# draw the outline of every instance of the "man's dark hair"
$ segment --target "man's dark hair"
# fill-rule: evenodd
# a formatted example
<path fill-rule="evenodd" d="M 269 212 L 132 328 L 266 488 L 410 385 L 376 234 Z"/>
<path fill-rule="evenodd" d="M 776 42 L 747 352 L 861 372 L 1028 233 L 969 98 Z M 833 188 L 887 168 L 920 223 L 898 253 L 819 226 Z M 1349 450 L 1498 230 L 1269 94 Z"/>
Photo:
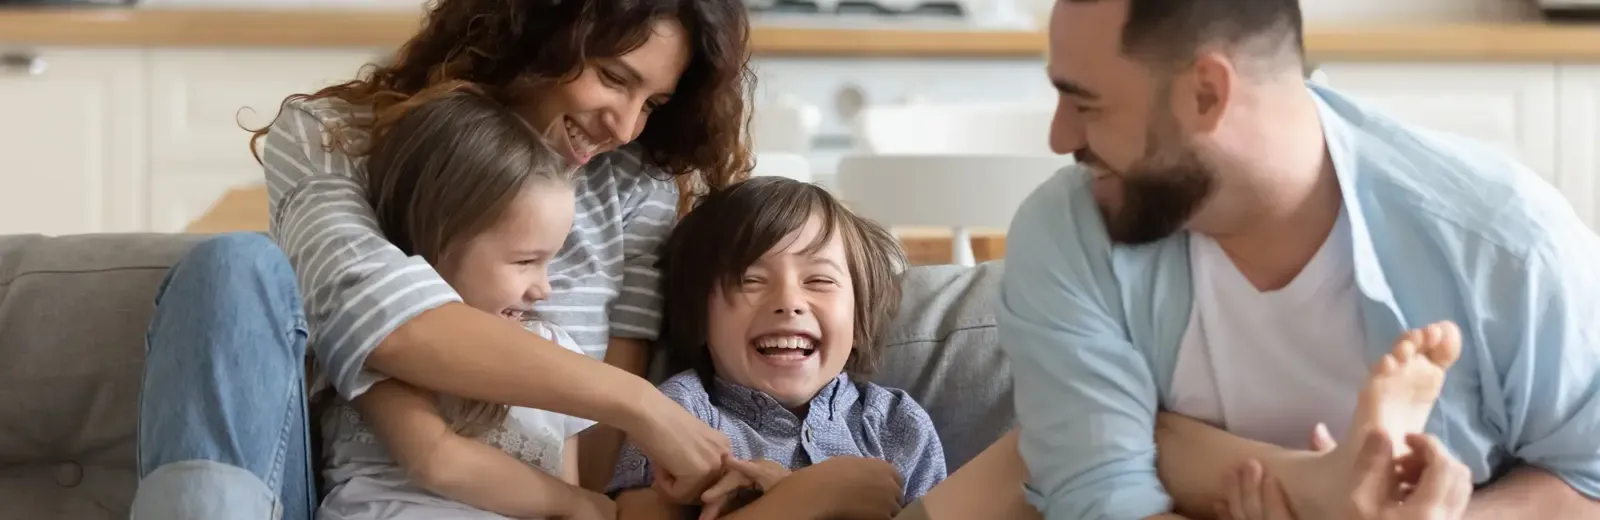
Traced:
<path fill-rule="evenodd" d="M 1128 15 L 1123 29 L 1122 49 L 1125 54 L 1159 65 L 1181 67 L 1192 63 L 1198 50 L 1206 45 L 1220 44 L 1237 54 L 1264 60 L 1285 60 L 1284 66 L 1299 66 L 1303 60 L 1304 47 L 1302 14 L 1298 0 L 1128 0 Z M 1104 0 L 1064 0 L 1073 3 L 1088 3 Z"/>

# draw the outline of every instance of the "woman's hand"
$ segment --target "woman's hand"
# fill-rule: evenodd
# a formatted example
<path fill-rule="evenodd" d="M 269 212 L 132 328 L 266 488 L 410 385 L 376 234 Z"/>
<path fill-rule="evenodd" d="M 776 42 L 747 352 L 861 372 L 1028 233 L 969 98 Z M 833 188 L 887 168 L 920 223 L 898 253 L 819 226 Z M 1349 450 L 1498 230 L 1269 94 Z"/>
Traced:
<path fill-rule="evenodd" d="M 640 427 L 627 432 L 630 439 L 651 462 L 652 466 L 657 469 L 653 486 L 659 492 L 680 504 L 694 504 L 702 493 L 723 474 L 723 457 L 728 454 L 729 442 L 724 434 L 712 428 L 679 405 L 659 393 L 654 393 L 660 402 L 647 404 L 643 407 L 645 418 Z"/>
<path fill-rule="evenodd" d="M 1411 461 L 1396 460 L 1387 435 L 1376 431 L 1365 439 L 1345 485 L 1338 488 L 1347 496 L 1333 497 L 1333 503 L 1346 504 L 1346 511 L 1337 517 L 1358 520 L 1458 520 L 1464 516 L 1473 488 L 1470 470 L 1454 458 L 1435 437 L 1419 434 L 1408 435 L 1406 441 L 1412 450 Z M 1258 463 L 1252 461 L 1229 477 L 1227 500 L 1217 506 L 1217 518 L 1237 520 L 1295 520 L 1282 489 L 1277 480 L 1265 474 Z M 1402 486 L 1408 474 L 1420 474 L 1408 490 Z"/>
<path fill-rule="evenodd" d="M 701 495 L 702 513 L 698 520 L 715 520 L 725 514 L 735 506 L 736 493 L 742 489 L 751 488 L 763 491 L 771 489 L 780 481 L 792 473 L 789 469 L 771 460 L 744 461 L 731 456 L 724 457 L 726 471 L 723 478 Z"/>

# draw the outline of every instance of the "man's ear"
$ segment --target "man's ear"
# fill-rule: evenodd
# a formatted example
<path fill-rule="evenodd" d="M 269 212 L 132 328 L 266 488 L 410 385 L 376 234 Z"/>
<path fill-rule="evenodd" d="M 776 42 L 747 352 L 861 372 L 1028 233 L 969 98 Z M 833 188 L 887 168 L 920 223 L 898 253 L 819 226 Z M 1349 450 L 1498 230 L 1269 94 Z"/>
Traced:
<path fill-rule="evenodd" d="M 1237 69 L 1224 53 L 1207 51 L 1198 54 L 1191 69 L 1179 75 L 1174 82 L 1172 103 L 1179 120 L 1195 133 L 1208 133 L 1215 130 L 1232 101 L 1231 97 L 1237 78 Z"/>

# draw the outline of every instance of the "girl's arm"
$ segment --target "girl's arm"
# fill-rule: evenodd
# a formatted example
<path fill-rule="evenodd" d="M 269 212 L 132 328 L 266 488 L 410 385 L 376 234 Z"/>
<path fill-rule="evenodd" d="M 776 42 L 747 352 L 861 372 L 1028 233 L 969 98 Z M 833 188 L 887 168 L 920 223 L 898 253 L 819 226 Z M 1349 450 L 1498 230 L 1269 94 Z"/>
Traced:
<path fill-rule="evenodd" d="M 626 432 L 670 472 L 690 484 L 710 478 L 726 451 L 727 439 L 671 403 L 640 377 L 565 349 L 502 318 L 468 307 L 424 259 L 406 256 L 382 235 L 352 159 L 323 147 L 324 116 L 335 111 L 302 102 L 290 102 L 273 123 L 263 143 L 261 156 L 270 197 L 271 235 L 288 256 L 296 272 L 311 332 L 308 345 L 342 397 L 353 401 L 386 376 L 441 394 L 548 410 L 608 423 Z"/>
<path fill-rule="evenodd" d="M 376 384 L 356 401 L 357 408 L 415 484 L 442 496 L 476 508 L 507 516 L 520 518 L 568 515 L 587 491 L 540 471 L 485 443 L 455 434 L 440 416 L 434 396 L 398 381 L 388 380 Z"/>

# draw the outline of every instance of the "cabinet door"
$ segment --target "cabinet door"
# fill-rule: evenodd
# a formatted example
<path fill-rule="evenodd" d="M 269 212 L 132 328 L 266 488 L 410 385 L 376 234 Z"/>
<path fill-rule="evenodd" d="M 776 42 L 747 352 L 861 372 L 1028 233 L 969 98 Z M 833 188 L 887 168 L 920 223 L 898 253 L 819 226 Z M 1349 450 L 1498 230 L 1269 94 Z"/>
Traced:
<path fill-rule="evenodd" d="M 8 49 L 0 45 L 0 234 L 39 233 L 51 235 L 139 230 L 142 223 L 145 158 L 140 126 L 143 110 L 143 52 L 126 50 L 68 49 Z"/>
<path fill-rule="evenodd" d="M 1560 105 L 1562 109 L 1559 116 L 1559 164 L 1556 184 L 1572 203 L 1574 208 L 1592 229 L 1600 230 L 1600 166 L 1600 65 L 1564 65 L 1560 71 Z"/>
<path fill-rule="evenodd" d="M 1398 119 L 1422 126 L 1479 140 L 1514 156 L 1547 180 L 1554 182 L 1556 175 L 1556 65 L 1548 63 L 1507 64 L 1391 63 L 1362 63 L 1337 62 L 1321 64 L 1330 86 Z"/>
<path fill-rule="evenodd" d="M 274 49 L 270 50 L 168 49 L 154 51 L 151 56 L 150 129 L 152 229 L 161 233 L 181 230 L 231 187 L 244 183 L 263 182 L 262 172 L 249 147 L 252 130 L 266 126 L 276 116 L 285 97 L 299 93 L 310 93 L 326 86 L 354 79 L 364 65 L 382 59 L 380 51 L 369 49 Z"/>

